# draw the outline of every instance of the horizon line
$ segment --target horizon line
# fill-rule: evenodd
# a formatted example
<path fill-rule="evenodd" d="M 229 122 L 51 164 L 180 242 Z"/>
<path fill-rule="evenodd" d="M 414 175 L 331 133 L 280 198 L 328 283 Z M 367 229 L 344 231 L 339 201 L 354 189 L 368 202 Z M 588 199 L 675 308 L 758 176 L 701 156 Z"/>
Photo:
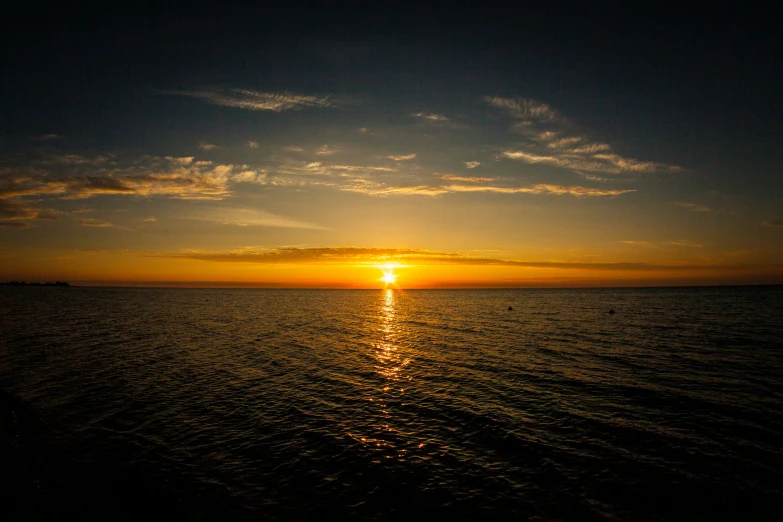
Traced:
<path fill-rule="evenodd" d="M 335 285 L 323 286 L 292 286 L 283 284 L 277 285 L 268 283 L 232 282 L 217 281 L 213 282 L 141 281 L 137 282 L 117 281 L 80 281 L 69 282 L 70 288 L 78 287 L 87 288 L 192 289 L 241 289 L 264 290 L 358 290 L 363 291 L 394 290 L 405 291 L 428 290 L 507 290 L 548 289 L 630 289 L 653 288 L 693 288 L 759 286 L 783 286 L 783 282 L 684 282 L 680 284 L 671 281 L 660 284 L 651 283 L 643 284 L 636 282 L 629 284 L 608 283 L 604 285 L 598 284 L 575 284 L 571 283 L 555 284 L 550 283 L 509 285 L 480 285 L 476 284 L 405 287 L 396 286 L 339 286 Z M 34 279 L 28 283 L 36 283 Z"/>

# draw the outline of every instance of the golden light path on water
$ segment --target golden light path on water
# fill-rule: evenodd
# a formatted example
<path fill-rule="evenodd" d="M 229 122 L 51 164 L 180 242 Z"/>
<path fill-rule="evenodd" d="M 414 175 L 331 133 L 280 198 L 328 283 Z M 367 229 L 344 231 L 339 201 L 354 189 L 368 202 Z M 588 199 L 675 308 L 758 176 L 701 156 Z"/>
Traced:
<path fill-rule="evenodd" d="M 404 400 L 405 383 L 411 380 L 411 376 L 406 376 L 405 369 L 412 361 L 401 350 L 401 339 L 404 334 L 403 319 L 399 304 L 400 297 L 399 290 L 387 288 L 381 291 L 377 332 L 377 340 L 372 344 L 373 350 L 372 355 L 376 362 L 375 370 L 382 378 L 377 396 L 370 399 L 380 411 L 380 424 L 375 431 L 381 435 L 374 440 L 363 438 L 362 443 L 374 445 L 378 448 L 385 448 L 397 453 L 397 458 L 404 458 L 407 450 L 403 447 L 405 443 L 401 440 L 401 433 L 393 427 L 395 419 L 389 409 L 390 402 Z M 386 454 L 385 458 L 392 458 L 394 454 Z"/>

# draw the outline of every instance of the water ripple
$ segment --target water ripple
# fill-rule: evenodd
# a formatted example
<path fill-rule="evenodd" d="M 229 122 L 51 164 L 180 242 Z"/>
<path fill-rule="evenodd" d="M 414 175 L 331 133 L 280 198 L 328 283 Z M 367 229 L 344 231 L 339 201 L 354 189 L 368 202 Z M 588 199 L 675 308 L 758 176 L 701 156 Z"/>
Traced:
<path fill-rule="evenodd" d="M 4 288 L 1 294 L 0 385 L 13 395 L 4 398 L 5 432 L 27 442 L 8 446 L 23 480 L 37 481 L 45 505 L 78 511 L 85 484 L 124 508 L 130 518 L 145 516 L 145 507 L 161 501 L 175 517 L 195 519 L 260 517 L 281 519 L 340 516 L 379 520 L 434 513 L 493 518 L 655 520 L 757 514 L 782 502 L 783 454 L 779 442 L 783 433 L 783 291 L 775 287 L 707 289 L 469 291 L 291 291 Z"/>

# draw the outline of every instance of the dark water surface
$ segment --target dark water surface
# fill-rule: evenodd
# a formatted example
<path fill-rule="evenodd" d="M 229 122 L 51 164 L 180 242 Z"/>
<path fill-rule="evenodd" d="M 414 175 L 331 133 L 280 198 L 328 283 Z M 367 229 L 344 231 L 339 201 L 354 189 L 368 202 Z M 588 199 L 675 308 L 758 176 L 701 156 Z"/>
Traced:
<path fill-rule="evenodd" d="M 0 374 L 2 429 L 3 518 L 63 519 L 72 514 L 83 518 L 144 519 L 156 514 L 192 519 L 307 519 L 339 516 L 361 519 L 393 519 L 423 514 L 504 519 L 658 520 L 767 517 L 780 511 L 783 495 L 783 287 L 564 290 L 347 291 L 44 288 L 0 288 Z"/>

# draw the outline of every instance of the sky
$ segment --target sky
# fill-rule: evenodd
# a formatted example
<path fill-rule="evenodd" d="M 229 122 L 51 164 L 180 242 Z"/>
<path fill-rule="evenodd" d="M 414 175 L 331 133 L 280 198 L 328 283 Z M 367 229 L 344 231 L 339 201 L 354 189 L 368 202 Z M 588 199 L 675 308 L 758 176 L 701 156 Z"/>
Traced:
<path fill-rule="evenodd" d="M 783 283 L 783 96 L 780 89 L 781 39 L 769 14 L 738 5 L 726 9 L 703 3 L 691 7 L 643 9 L 492 7 L 461 8 L 402 4 L 296 4 L 284 8 L 219 6 L 103 11 L 18 7 L 2 20 L 4 77 L 0 90 L 0 280 L 65 281 L 80 284 L 210 286 L 380 288 L 385 269 L 400 288 L 685 285 Z"/>

